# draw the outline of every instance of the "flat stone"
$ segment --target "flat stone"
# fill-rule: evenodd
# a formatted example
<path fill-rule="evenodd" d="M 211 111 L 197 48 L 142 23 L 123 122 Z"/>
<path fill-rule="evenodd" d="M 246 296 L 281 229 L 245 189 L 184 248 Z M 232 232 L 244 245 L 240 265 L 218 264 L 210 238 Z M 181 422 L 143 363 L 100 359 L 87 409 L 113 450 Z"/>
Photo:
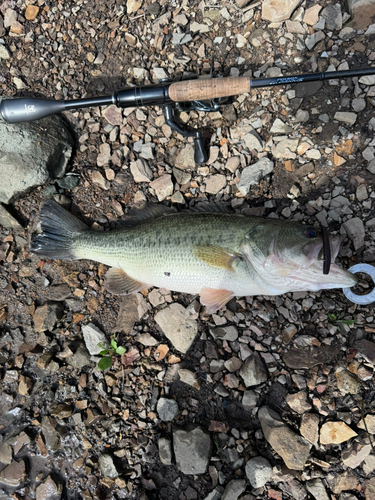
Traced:
<path fill-rule="evenodd" d="M 371 452 L 371 445 L 368 438 L 355 438 L 348 449 L 343 450 L 341 454 L 341 458 L 344 464 L 352 469 L 359 467 L 364 460 L 368 457 Z"/>
<path fill-rule="evenodd" d="M 164 465 L 172 465 L 172 444 L 170 439 L 162 437 L 158 439 L 158 443 L 159 457 L 161 461 Z"/>
<path fill-rule="evenodd" d="M 198 390 L 199 390 L 201 386 L 201 382 L 198 379 L 196 374 L 191 371 L 187 369 L 179 369 L 178 372 L 180 380 L 186 384 Z"/>
<path fill-rule="evenodd" d="M 205 474 L 211 457 L 212 444 L 210 435 L 202 428 L 198 426 L 190 426 L 184 429 L 175 429 L 173 432 L 173 444 L 177 468 L 184 474 Z"/>
<path fill-rule="evenodd" d="M 175 166 L 180 169 L 186 169 L 195 168 L 196 164 L 194 158 L 194 149 L 193 145 L 189 144 L 179 152 L 176 158 L 175 162 Z"/>
<path fill-rule="evenodd" d="M 249 411 L 257 407 L 260 396 L 253 390 L 245 390 L 244 393 L 242 400 L 242 404 L 245 409 Z"/>
<path fill-rule="evenodd" d="M 59 302 L 48 301 L 47 303 L 40 307 L 36 309 L 33 315 L 34 327 L 36 332 L 42 332 L 53 329 L 55 325 L 62 317 L 64 309 L 63 305 Z"/>
<path fill-rule="evenodd" d="M 225 326 L 220 326 L 209 330 L 214 339 L 219 339 L 223 340 L 232 341 L 236 340 L 238 337 L 238 330 L 236 326 L 234 325 L 229 325 Z"/>
<path fill-rule="evenodd" d="M 375 434 L 375 415 L 369 414 L 365 416 L 364 420 L 365 420 L 365 423 L 363 422 L 363 419 L 360 420 L 357 425 L 357 427 L 364 430 L 366 430 L 366 426 L 367 426 L 367 429 L 370 434 Z M 366 423 L 366 426 L 365 426 L 365 423 Z"/>
<path fill-rule="evenodd" d="M 350 490 L 356 490 L 359 485 L 358 479 L 355 473 L 350 470 L 341 472 L 340 474 L 331 474 L 327 476 L 327 481 L 331 489 L 334 494 L 339 494 L 343 491 Z"/>
<path fill-rule="evenodd" d="M 192 319 L 185 319 L 185 309 L 180 303 L 172 303 L 172 304 L 158 312 L 155 316 L 155 320 L 158 325 L 166 336 L 171 342 L 176 349 L 183 353 L 187 352 L 194 340 L 198 332 L 197 321 Z"/>
<path fill-rule="evenodd" d="M 84 344 L 83 343 L 78 346 L 77 350 L 73 353 L 73 355 L 67 358 L 66 361 L 69 365 L 75 367 L 73 368 L 81 369 L 86 366 L 91 365 L 92 365 L 92 363 L 90 359 L 90 355 L 87 350 Z"/>
<path fill-rule="evenodd" d="M 158 401 L 157 406 L 157 410 L 159 418 L 163 421 L 168 422 L 173 420 L 177 416 L 179 412 L 179 408 L 177 403 L 175 400 L 161 397 Z"/>
<path fill-rule="evenodd" d="M 108 164 L 111 158 L 111 148 L 109 144 L 108 143 L 104 143 L 99 146 L 100 153 L 97 157 L 97 164 L 100 168 L 101 167 L 105 165 Z"/>
<path fill-rule="evenodd" d="M 375 3 L 371 0 L 347 0 L 348 9 L 352 17 L 351 24 L 353 28 L 360 29 L 365 29 L 372 23 L 375 18 Z"/>
<path fill-rule="evenodd" d="M 289 18 L 300 3 L 300 0 L 264 0 L 262 3 L 262 9 L 261 18 L 266 21 L 270 21 L 271 23 L 275 23 L 280 22 Z"/>
<path fill-rule="evenodd" d="M 337 3 L 333 5 L 329 5 L 322 10 L 320 14 L 326 21 L 326 28 L 329 30 L 337 30 L 342 28 L 342 21 L 341 4 Z"/>
<path fill-rule="evenodd" d="M 271 465 L 269 461 L 263 457 L 259 456 L 251 459 L 246 463 L 245 471 L 250 483 L 253 488 L 260 488 L 264 486 L 271 478 L 273 474 L 273 470 Z"/>
<path fill-rule="evenodd" d="M 348 112 L 336 112 L 334 116 L 334 119 L 347 124 L 352 125 L 356 122 L 357 116 L 357 114 L 356 113 Z"/>
<path fill-rule="evenodd" d="M 258 133 L 254 130 L 254 131 L 248 133 L 243 136 L 243 139 L 247 148 L 251 151 L 251 150 L 255 150 L 259 152 L 263 151 L 263 142 L 261 138 Z"/>
<path fill-rule="evenodd" d="M 237 500 L 242 494 L 246 489 L 246 481 L 243 479 L 234 479 L 230 481 L 229 482 L 225 488 L 220 500 Z"/>
<path fill-rule="evenodd" d="M 183 45 L 190 42 L 192 40 L 192 36 L 190 34 L 180 33 L 173 33 L 172 40 L 172 44 L 175 45 Z"/>
<path fill-rule="evenodd" d="M 58 488 L 56 484 L 50 476 L 48 476 L 36 489 L 36 500 L 48 500 L 52 498 L 59 493 Z"/>
<path fill-rule="evenodd" d="M 99 462 L 99 466 L 102 473 L 105 477 L 114 478 L 118 477 L 120 475 L 119 474 L 114 464 L 113 459 L 110 454 L 104 454 L 100 455 L 98 460 Z"/>
<path fill-rule="evenodd" d="M 270 159 L 266 157 L 262 157 L 258 162 L 249 166 L 244 168 L 241 174 L 240 179 L 237 185 L 238 190 L 245 196 L 249 192 L 251 184 L 252 185 L 258 184 L 261 179 L 273 171 L 274 167 L 274 163 Z"/>
<path fill-rule="evenodd" d="M 82 325 L 82 332 L 85 343 L 87 349 L 91 355 L 96 355 L 100 353 L 103 349 L 109 347 L 109 343 L 104 333 L 97 327 L 92 323 L 87 324 L 89 325 Z M 98 347 L 98 343 L 103 343 L 106 347 Z"/>
<path fill-rule="evenodd" d="M 206 192 L 210 194 L 215 194 L 219 193 L 222 189 L 226 187 L 226 178 L 225 176 L 220 174 L 215 174 L 217 175 L 211 175 L 206 178 L 205 183 L 206 188 Z"/>
<path fill-rule="evenodd" d="M 328 495 L 322 480 L 319 478 L 317 478 L 306 482 L 306 487 L 310 494 L 317 500 L 330 500 L 330 497 Z"/>
<path fill-rule="evenodd" d="M 118 126 L 122 125 L 123 122 L 122 109 L 114 105 L 110 105 L 104 109 L 102 113 L 107 122 L 114 126 Z"/>
<path fill-rule="evenodd" d="M 348 220 L 343 224 L 343 228 L 344 228 L 348 236 L 353 243 L 355 250 L 357 250 L 364 245 L 365 231 L 364 225 L 362 221 L 359 217 L 355 217 Z"/>
<path fill-rule="evenodd" d="M 302 414 L 308 411 L 312 408 L 311 404 L 307 402 L 307 394 L 304 390 L 294 394 L 288 394 L 286 397 L 286 401 L 291 408 L 296 412 L 300 414 Z"/>
<path fill-rule="evenodd" d="M 319 425 L 320 421 L 318 415 L 310 413 L 306 413 L 302 416 L 300 429 L 301 435 L 305 438 L 311 443 L 315 445 L 318 443 L 319 431 Z"/>
<path fill-rule="evenodd" d="M 173 194 L 173 185 L 172 178 L 170 174 L 164 174 L 156 179 L 150 183 L 150 188 L 154 190 L 159 202 L 162 201 Z"/>
<path fill-rule="evenodd" d="M 272 152 L 273 156 L 277 159 L 295 159 L 296 157 L 295 151 L 297 150 L 299 139 L 284 139 L 277 143 L 277 145 L 272 148 Z"/>
<path fill-rule="evenodd" d="M 246 387 L 251 387 L 266 382 L 268 378 L 268 373 L 266 368 L 260 356 L 256 351 L 250 356 L 248 357 L 242 366 L 239 372 L 240 375 L 243 380 Z"/>
<path fill-rule="evenodd" d="M 325 38 L 325 33 L 324 35 L 323 31 L 317 31 L 312 34 L 313 35 L 308 35 L 305 40 L 305 44 L 308 49 L 311 50 L 312 50 L 315 45 L 319 42 Z"/>
<path fill-rule="evenodd" d="M 289 368 L 296 369 L 308 369 L 320 364 L 330 363 L 337 355 L 339 351 L 339 347 L 325 345 L 320 347 L 312 346 L 308 346 L 301 348 L 291 348 L 283 357 L 284 362 Z"/>
<path fill-rule="evenodd" d="M 25 462 L 22 460 L 18 462 L 14 461 L 0 472 L 0 485 L 1 483 L 13 488 L 17 487 L 26 479 Z"/>
<path fill-rule="evenodd" d="M 137 160 L 130 163 L 130 170 L 136 183 L 142 183 L 146 182 L 146 183 L 150 182 L 153 178 L 153 173 L 146 160 L 141 158 Z"/>
<path fill-rule="evenodd" d="M 375 497 L 375 477 L 373 477 L 371 478 L 366 480 L 365 483 L 364 494 L 365 492 L 365 500 L 373 500 Z"/>
<path fill-rule="evenodd" d="M 276 118 L 270 130 L 270 133 L 277 134 L 287 134 L 292 131 L 292 127 L 291 127 L 287 125 L 281 120 L 278 118 Z"/>
<path fill-rule="evenodd" d="M 131 333 L 135 323 L 139 321 L 149 308 L 146 301 L 143 296 L 139 293 L 126 296 L 124 296 L 121 300 L 119 312 L 117 318 L 116 324 L 113 330 L 113 333 L 122 332 L 122 331 L 127 334 Z"/>
<path fill-rule="evenodd" d="M 322 8 L 323 7 L 317 4 L 305 10 L 305 14 L 304 12 L 303 22 L 311 26 L 315 25 L 318 22 L 319 18 L 319 14 Z"/>
<path fill-rule="evenodd" d="M 93 183 L 97 185 L 102 189 L 104 190 L 108 190 L 110 186 L 110 184 L 108 180 L 106 180 L 100 172 L 96 170 L 93 170 L 91 173 L 91 178 Z"/>
<path fill-rule="evenodd" d="M 320 444 L 326 445 L 333 444 L 339 444 L 344 442 L 354 437 L 358 434 L 352 430 L 348 425 L 343 422 L 339 421 L 330 421 L 323 424 L 320 430 Z"/>
<path fill-rule="evenodd" d="M 127 10 L 127 15 L 133 14 L 134 13 L 138 11 L 142 5 L 143 1 L 144 0 L 127 0 L 126 4 Z"/>
<path fill-rule="evenodd" d="M 337 370 L 335 375 L 336 375 L 337 384 L 338 388 L 343 395 L 350 394 L 357 394 L 359 389 L 359 382 L 357 378 L 349 372 L 343 368 Z"/>
<path fill-rule="evenodd" d="M 60 440 L 59 436 L 53 424 L 53 419 L 45 415 L 42 419 L 42 423 L 41 427 L 47 449 L 51 450 L 55 450 L 59 447 Z"/>
<path fill-rule="evenodd" d="M 262 428 L 263 433 L 266 439 L 275 451 L 281 456 L 288 468 L 299 470 L 303 469 L 307 460 L 311 448 L 311 444 L 288 427 L 284 423 L 279 415 L 266 405 L 259 409 L 258 415 Z"/>
<path fill-rule="evenodd" d="M 11 55 L 9 51 L 4 45 L 0 44 L 0 60 L 6 60 L 10 59 Z"/>

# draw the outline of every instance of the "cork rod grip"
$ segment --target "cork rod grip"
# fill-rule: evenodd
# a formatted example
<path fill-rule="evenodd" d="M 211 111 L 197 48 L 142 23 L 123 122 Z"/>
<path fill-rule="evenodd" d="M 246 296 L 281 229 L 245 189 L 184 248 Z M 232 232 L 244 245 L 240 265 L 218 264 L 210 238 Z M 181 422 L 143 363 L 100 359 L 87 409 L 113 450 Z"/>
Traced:
<path fill-rule="evenodd" d="M 173 83 L 169 87 L 169 97 L 176 102 L 182 102 L 200 100 L 206 100 L 216 98 L 238 95 L 250 91 L 250 78 L 246 77 L 235 77 L 231 78 L 223 78 L 205 79 L 184 81 Z"/>

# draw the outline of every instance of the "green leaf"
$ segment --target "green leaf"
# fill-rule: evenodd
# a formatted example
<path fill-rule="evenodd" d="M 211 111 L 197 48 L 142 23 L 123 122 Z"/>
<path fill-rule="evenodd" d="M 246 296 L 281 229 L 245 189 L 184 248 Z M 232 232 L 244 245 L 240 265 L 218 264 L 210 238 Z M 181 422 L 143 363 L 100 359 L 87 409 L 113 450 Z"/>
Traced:
<path fill-rule="evenodd" d="M 103 342 L 99 342 L 97 345 L 98 348 L 101 349 L 107 349 L 108 345 L 107 347 L 107 343 Z"/>
<path fill-rule="evenodd" d="M 106 356 L 99 361 L 98 365 L 98 369 L 101 371 L 102 371 L 108 368 L 113 365 L 112 364 L 113 362 L 112 357 Z"/>
<path fill-rule="evenodd" d="M 116 341 L 112 339 L 111 342 L 111 348 L 115 350 L 116 352 L 117 347 L 117 343 Z"/>
<path fill-rule="evenodd" d="M 109 353 L 109 350 L 107 349 L 103 350 L 99 353 L 99 354 L 103 356 Z"/>
<path fill-rule="evenodd" d="M 123 346 L 119 346 L 116 350 L 116 354 L 121 355 L 125 353 L 126 351 L 126 350 Z"/>

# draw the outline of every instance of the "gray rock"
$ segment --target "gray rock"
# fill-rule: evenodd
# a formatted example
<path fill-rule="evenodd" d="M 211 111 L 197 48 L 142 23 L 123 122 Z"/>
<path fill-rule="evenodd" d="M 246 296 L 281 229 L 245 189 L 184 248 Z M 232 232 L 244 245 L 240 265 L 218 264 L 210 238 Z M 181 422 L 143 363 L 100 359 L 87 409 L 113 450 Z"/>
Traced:
<path fill-rule="evenodd" d="M 274 22 L 278 22 L 289 19 L 292 14 L 299 4 L 301 3 L 300 0 L 264 0 L 262 3 L 262 19 L 267 21 Z"/>
<path fill-rule="evenodd" d="M 179 408 L 177 403 L 175 400 L 171 399 L 163 398 L 163 397 L 158 400 L 157 407 L 157 409 L 158 415 L 161 420 L 166 422 L 171 421 L 177 416 L 179 412 Z"/>
<path fill-rule="evenodd" d="M 221 486 L 217 486 L 214 490 L 209 493 L 204 499 L 205 500 L 221 500 L 223 489 Z"/>
<path fill-rule="evenodd" d="M 272 467 L 268 460 L 263 457 L 259 456 L 249 460 L 246 464 L 245 471 L 248 478 L 253 488 L 260 488 L 264 486 L 271 478 L 272 474 Z"/>
<path fill-rule="evenodd" d="M 4 45 L 0 44 L 0 60 L 6 60 L 10 59 L 10 53 L 6 47 Z"/>
<path fill-rule="evenodd" d="M 296 151 L 298 144 L 298 139 L 286 139 L 279 142 L 276 146 L 272 148 L 272 152 L 273 156 L 277 159 L 295 159 L 296 155 L 295 151 Z"/>
<path fill-rule="evenodd" d="M 41 427 L 47 449 L 51 450 L 55 450 L 59 447 L 60 440 L 59 436 L 53 424 L 53 419 L 45 415 L 42 419 L 42 423 Z"/>
<path fill-rule="evenodd" d="M 100 353 L 103 349 L 98 347 L 98 344 L 101 343 L 106 344 L 104 345 L 109 346 L 109 343 L 104 333 L 97 327 L 92 323 L 82 326 L 82 331 L 87 350 L 88 350 L 91 355 L 96 355 Z"/>
<path fill-rule="evenodd" d="M 173 444 L 177 468 L 185 474 L 203 474 L 206 472 L 209 461 L 211 457 L 212 445 L 211 439 L 209 434 L 199 426 L 194 426 L 184 429 L 177 429 L 173 431 Z"/>
<path fill-rule="evenodd" d="M 163 332 L 177 350 L 183 353 L 187 352 L 194 340 L 198 332 L 197 321 L 192 319 L 185 319 L 185 309 L 180 303 L 174 303 L 159 311 L 155 316 L 155 320 Z"/>
<path fill-rule="evenodd" d="M 177 156 L 175 162 L 175 166 L 180 169 L 184 169 L 195 168 L 196 164 L 195 165 L 194 154 L 194 149 L 193 145 L 189 144 L 186 147 L 180 151 Z"/>
<path fill-rule="evenodd" d="M 149 307 L 147 303 L 142 294 L 138 293 L 126 296 L 121 299 L 120 308 L 118 315 L 116 324 L 113 330 L 114 333 L 120 332 L 124 331 L 127 335 L 131 332 L 136 322 L 140 320 L 147 311 Z"/>
<path fill-rule="evenodd" d="M 364 225 L 362 221 L 358 216 L 354 218 L 350 219 L 343 224 L 343 228 L 344 228 L 348 236 L 353 243 L 355 250 L 361 248 L 364 244 L 365 232 Z"/>
<path fill-rule="evenodd" d="M 312 35 L 308 35 L 305 40 L 305 44 L 308 49 L 311 50 L 317 43 L 325 38 L 323 31 L 316 31 L 318 32 L 314 32 Z"/>
<path fill-rule="evenodd" d="M 237 185 L 238 190 L 244 195 L 248 193 L 251 185 L 258 184 L 261 179 L 273 171 L 274 167 L 274 163 L 270 159 L 266 157 L 262 157 L 258 162 L 247 167 L 242 171 L 240 179 Z"/>
<path fill-rule="evenodd" d="M 107 454 L 102 454 L 104 455 L 100 455 L 98 460 L 101 471 L 104 476 L 111 478 L 115 478 L 119 476 L 119 474 L 114 464 L 113 460 L 111 456 Z"/>
<path fill-rule="evenodd" d="M 222 495 L 221 500 L 237 500 L 241 494 L 245 491 L 246 487 L 246 481 L 242 479 L 234 479 L 230 481 L 229 481 Z"/>
<path fill-rule="evenodd" d="M 66 360 L 67 363 L 75 368 L 80 369 L 88 365 L 92 365 L 92 363 L 90 359 L 90 356 L 86 348 L 83 344 L 81 344 L 72 356 L 68 357 Z"/>
<path fill-rule="evenodd" d="M 36 500 L 48 500 L 52 498 L 58 498 L 59 491 L 57 486 L 53 479 L 49 476 L 36 488 Z"/>
<path fill-rule="evenodd" d="M 47 301 L 43 306 L 38 307 L 35 311 L 33 315 L 34 327 L 36 332 L 42 332 L 53 329 L 55 325 L 62 317 L 64 309 L 63 304 L 60 302 Z"/>
<path fill-rule="evenodd" d="M 325 345 L 320 347 L 310 346 L 299 348 L 291 348 L 283 357 L 284 362 L 289 368 L 296 369 L 307 369 L 320 364 L 330 363 L 338 355 L 338 347 Z"/>
<path fill-rule="evenodd" d="M 359 112 L 366 108 L 366 103 L 365 99 L 361 98 L 356 98 L 352 100 L 352 107 L 355 112 Z"/>
<path fill-rule="evenodd" d="M 333 5 L 329 5 L 322 10 L 320 14 L 326 21 L 326 28 L 329 30 L 337 30 L 342 28 L 342 19 L 341 6 L 339 2 Z"/>
<path fill-rule="evenodd" d="M 373 21 L 375 14 L 375 3 L 371 0 L 347 0 L 348 9 L 352 17 L 351 23 L 355 29 L 360 29 L 367 28 Z"/>
<path fill-rule="evenodd" d="M 287 467 L 291 469 L 302 470 L 307 460 L 312 444 L 285 425 L 280 416 L 269 407 L 265 406 L 259 409 L 258 415 L 262 428 L 263 433 L 266 439 L 272 447 L 283 459 Z"/>
<path fill-rule="evenodd" d="M 219 339 L 223 340 L 232 341 L 236 340 L 238 337 L 238 330 L 236 326 L 234 325 L 230 325 L 226 326 L 220 326 L 209 330 L 214 339 Z"/>
<path fill-rule="evenodd" d="M 220 192 L 226 185 L 226 178 L 225 176 L 220 174 L 215 174 L 217 175 L 211 175 L 206 178 L 205 183 L 206 188 L 206 192 L 212 194 L 216 194 Z"/>
<path fill-rule="evenodd" d="M 259 399 L 259 395 L 253 390 L 245 390 L 244 393 L 242 400 L 242 405 L 244 406 L 245 410 L 251 410 L 257 406 Z"/>
<path fill-rule="evenodd" d="M 350 125 L 352 125 L 356 122 L 357 116 L 357 114 L 356 113 L 348 112 L 336 112 L 334 116 L 334 119 L 338 120 L 338 121 L 346 123 Z"/>
<path fill-rule="evenodd" d="M 261 152 L 263 149 L 263 142 L 261 138 L 258 133 L 254 130 L 254 131 L 248 133 L 243 136 L 243 139 L 247 148 L 250 150 L 255 150 Z"/>
<path fill-rule="evenodd" d="M 164 465 L 171 465 L 172 463 L 172 444 L 170 439 L 164 438 L 159 438 L 158 442 L 159 456 L 159 457 L 161 461 Z"/>
<path fill-rule="evenodd" d="M 306 482 L 306 487 L 310 494 L 317 500 L 330 500 L 330 498 L 327 493 L 323 483 L 321 479 L 317 478 Z"/>
<path fill-rule="evenodd" d="M 3 180 L 0 189 L 0 202 L 8 203 L 24 194 L 36 186 L 44 184 L 49 180 L 63 177 L 68 162 L 71 156 L 74 142 L 70 133 L 60 116 L 51 116 L 35 122 L 27 122 L 16 124 L 7 124 L 0 118 L 0 149 L 1 153 L 0 162 L 0 175 Z"/>
<path fill-rule="evenodd" d="M 367 169 L 370 173 L 375 174 L 375 158 L 373 159 L 372 159 L 369 163 L 367 167 Z"/>
<path fill-rule="evenodd" d="M 297 123 L 301 123 L 306 122 L 309 120 L 309 113 L 308 111 L 299 109 L 296 114 L 295 118 Z"/>
<path fill-rule="evenodd" d="M 130 163 L 130 170 L 133 176 L 135 182 L 138 183 L 150 182 L 153 178 L 153 176 L 151 168 L 149 167 L 147 162 L 143 159 L 139 159 L 136 161 L 134 161 Z"/>
<path fill-rule="evenodd" d="M 244 364 L 240 369 L 239 373 L 242 378 L 244 382 L 246 387 L 258 385 L 267 381 L 268 377 L 268 373 L 266 368 L 260 356 L 256 351 L 252 355 L 247 358 Z"/>
<path fill-rule="evenodd" d="M 7 228 L 20 230 L 23 228 L 22 227 L 19 223 L 8 211 L 4 206 L 0 204 L 0 225 Z"/>
<path fill-rule="evenodd" d="M 26 477 L 25 462 L 22 460 L 18 462 L 14 461 L 0 472 L 0 483 L 5 484 L 5 485 L 13 488 L 17 487 L 24 481 Z"/>
<path fill-rule="evenodd" d="M 289 126 L 284 123 L 281 119 L 277 118 L 276 118 L 270 130 L 270 133 L 275 134 L 287 134 L 292 131 L 292 127 Z"/>
<path fill-rule="evenodd" d="M 189 34 L 181 33 L 173 33 L 172 40 L 172 44 L 175 45 L 182 45 L 188 43 L 192 40 L 192 36 Z"/>

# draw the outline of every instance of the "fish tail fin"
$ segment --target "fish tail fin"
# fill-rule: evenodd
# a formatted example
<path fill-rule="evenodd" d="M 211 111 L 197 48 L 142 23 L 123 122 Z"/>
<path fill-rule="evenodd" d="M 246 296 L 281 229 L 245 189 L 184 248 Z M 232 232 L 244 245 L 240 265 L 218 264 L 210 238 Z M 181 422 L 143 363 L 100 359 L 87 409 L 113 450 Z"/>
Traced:
<path fill-rule="evenodd" d="M 64 209 L 57 203 L 49 199 L 43 206 L 40 213 L 41 232 L 33 236 L 30 247 L 30 251 L 38 255 L 49 258 L 56 259 L 73 260 L 78 258 L 74 252 L 73 244 L 75 237 L 84 231 L 88 230 L 88 226 L 79 220 Z"/>

